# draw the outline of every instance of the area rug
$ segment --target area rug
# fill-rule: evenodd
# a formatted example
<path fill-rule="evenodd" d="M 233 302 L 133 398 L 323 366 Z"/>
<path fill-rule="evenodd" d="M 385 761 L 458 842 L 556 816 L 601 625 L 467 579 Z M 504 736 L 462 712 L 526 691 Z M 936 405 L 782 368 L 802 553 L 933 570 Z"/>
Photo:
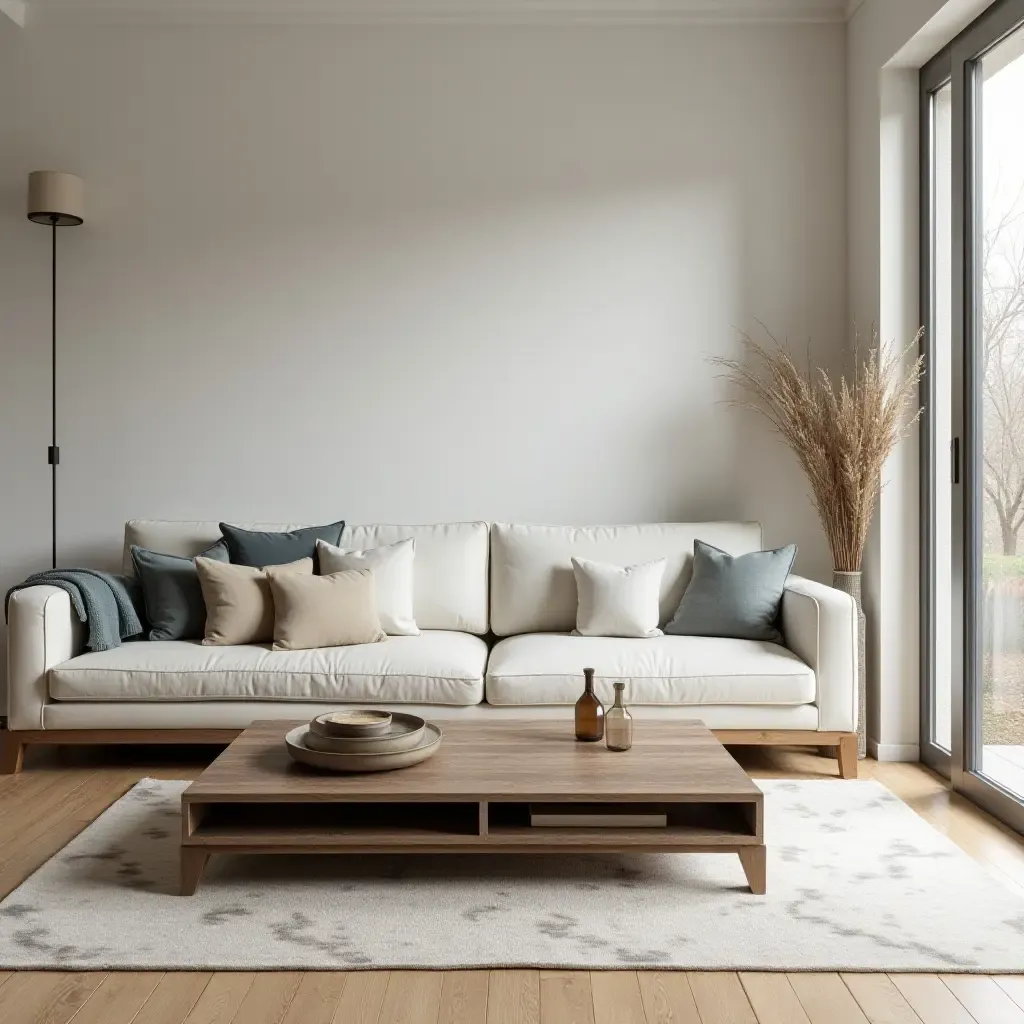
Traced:
<path fill-rule="evenodd" d="M 313 969 L 501 967 L 634 968 L 1015 972 L 1024 970 L 1024 901 L 876 782 L 764 781 L 769 894 L 751 895 L 736 856 L 691 854 L 608 856 L 251 856 L 213 857 L 195 897 L 178 896 L 179 797 L 187 782 L 143 780 L 0 904 L 0 967 L 47 969 Z"/>

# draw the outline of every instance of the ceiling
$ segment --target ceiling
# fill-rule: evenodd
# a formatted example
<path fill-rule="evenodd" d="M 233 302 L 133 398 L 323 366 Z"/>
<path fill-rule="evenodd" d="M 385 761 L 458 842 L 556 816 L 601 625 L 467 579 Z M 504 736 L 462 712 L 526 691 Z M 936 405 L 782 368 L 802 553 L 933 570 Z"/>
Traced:
<path fill-rule="evenodd" d="M 424 22 L 441 21 L 658 23 L 663 22 L 843 22 L 863 0 L 0 0 L 0 9 L 20 24 L 31 25 L 33 21 L 118 22 L 168 22 L 181 23 L 211 21 L 322 22 Z"/>

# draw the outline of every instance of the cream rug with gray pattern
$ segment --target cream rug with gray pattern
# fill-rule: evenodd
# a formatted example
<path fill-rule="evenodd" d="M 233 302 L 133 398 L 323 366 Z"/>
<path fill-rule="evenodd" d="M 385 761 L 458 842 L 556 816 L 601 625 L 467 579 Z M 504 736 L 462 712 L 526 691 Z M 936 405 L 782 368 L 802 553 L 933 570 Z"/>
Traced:
<path fill-rule="evenodd" d="M 1024 901 L 876 782 L 765 781 L 769 895 L 755 898 L 746 888 L 738 857 L 725 855 L 354 857 L 253 856 L 213 858 L 195 897 L 177 896 L 180 795 L 187 782 L 143 780 L 0 904 L 0 967 L 83 969 L 318 969 L 521 966 L 577 968 L 648 968 L 1014 972 L 1024 970 Z"/>

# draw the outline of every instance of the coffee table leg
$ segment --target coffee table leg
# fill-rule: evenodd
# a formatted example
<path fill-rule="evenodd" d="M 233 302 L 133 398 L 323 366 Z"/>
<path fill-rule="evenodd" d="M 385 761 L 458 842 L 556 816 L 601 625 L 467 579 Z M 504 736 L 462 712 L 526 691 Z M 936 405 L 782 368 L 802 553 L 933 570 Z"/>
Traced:
<path fill-rule="evenodd" d="M 197 847 L 181 846 L 180 871 L 181 895 L 189 896 L 195 893 L 203 871 L 210 855 L 206 850 Z"/>
<path fill-rule="evenodd" d="M 766 847 L 762 845 L 739 848 L 738 852 L 748 883 L 753 894 L 763 896 L 766 892 Z"/>

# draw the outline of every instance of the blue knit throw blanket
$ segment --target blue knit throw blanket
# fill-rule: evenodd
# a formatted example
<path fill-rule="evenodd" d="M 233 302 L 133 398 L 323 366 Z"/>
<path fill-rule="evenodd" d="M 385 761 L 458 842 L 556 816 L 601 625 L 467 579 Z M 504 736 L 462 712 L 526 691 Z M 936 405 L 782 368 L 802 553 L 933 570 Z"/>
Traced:
<path fill-rule="evenodd" d="M 47 570 L 30 576 L 23 582 L 11 588 L 5 597 L 5 620 L 11 595 L 17 590 L 38 585 L 56 586 L 68 593 L 79 620 L 88 624 L 89 634 L 86 646 L 90 651 L 101 651 L 120 646 L 122 640 L 142 634 L 143 626 L 137 611 L 133 592 L 138 586 L 137 582 L 127 577 L 85 568 Z"/>

